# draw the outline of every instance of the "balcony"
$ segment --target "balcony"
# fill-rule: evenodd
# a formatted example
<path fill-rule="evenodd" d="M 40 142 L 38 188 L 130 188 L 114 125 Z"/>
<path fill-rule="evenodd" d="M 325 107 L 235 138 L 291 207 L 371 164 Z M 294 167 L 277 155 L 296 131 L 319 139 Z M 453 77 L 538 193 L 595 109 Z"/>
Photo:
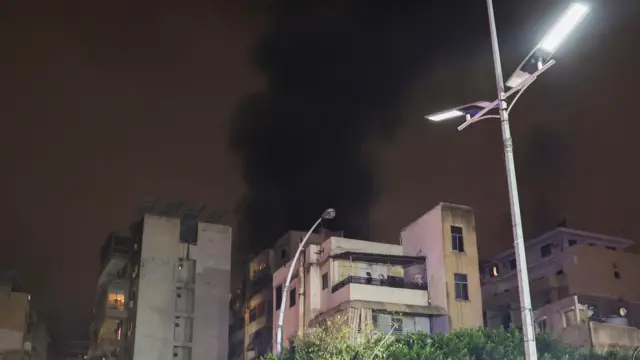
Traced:
<path fill-rule="evenodd" d="M 102 266 L 102 270 L 98 282 L 98 288 L 102 288 L 109 280 L 117 276 L 120 271 L 126 266 L 133 251 L 133 241 L 131 237 L 117 234 L 110 234 L 101 249 L 100 259 Z"/>
<path fill-rule="evenodd" d="M 360 301 L 385 303 L 401 305 L 424 306 L 429 306 L 429 298 L 426 283 L 408 282 L 401 278 L 395 278 L 382 280 L 369 277 L 349 276 L 332 287 L 332 294 L 329 306 L 330 308 L 341 304 L 346 301 Z"/>

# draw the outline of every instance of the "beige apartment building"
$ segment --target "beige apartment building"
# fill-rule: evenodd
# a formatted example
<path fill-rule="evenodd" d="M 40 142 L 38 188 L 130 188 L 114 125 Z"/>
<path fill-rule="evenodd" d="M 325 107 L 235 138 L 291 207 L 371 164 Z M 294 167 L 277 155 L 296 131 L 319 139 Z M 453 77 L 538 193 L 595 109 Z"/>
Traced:
<path fill-rule="evenodd" d="M 538 330 L 549 331 L 570 345 L 578 347 L 592 347 L 602 351 L 609 348 L 634 349 L 640 347 L 640 290 L 637 279 L 640 274 L 640 256 L 624 251 L 634 243 L 625 239 L 560 227 L 526 243 L 533 312 Z M 495 258 L 491 263 L 484 265 L 482 272 L 482 287 L 486 326 L 492 328 L 503 326 L 521 326 L 521 321 L 514 252 L 508 251 Z"/>
<path fill-rule="evenodd" d="M 206 221 L 200 207 L 179 212 L 149 211 L 133 224 L 128 233 L 113 233 L 108 236 L 101 251 L 101 273 L 98 280 L 93 321 L 90 330 L 89 359 L 104 360 L 187 360 L 226 359 L 228 354 L 230 273 L 232 228 Z"/>
<path fill-rule="evenodd" d="M 7 360 L 46 360 L 50 339 L 44 322 L 38 318 L 31 305 L 31 296 L 27 293 L 20 291 L 16 271 L 0 271 L 0 359 Z"/>
<path fill-rule="evenodd" d="M 284 310 L 283 342 L 288 347 L 292 338 L 324 319 L 338 315 L 345 316 L 354 329 L 374 328 L 374 332 L 398 334 L 419 331 L 430 333 L 441 332 L 446 333 L 457 328 L 482 326 L 482 305 L 474 214 L 469 207 L 441 203 L 401 231 L 401 244 L 385 244 L 334 236 L 319 244 L 311 244 L 306 247 L 299 263 L 295 264 L 289 261 L 273 275 L 272 289 L 273 319 L 271 325 L 273 343 L 279 312 Z M 283 295 L 283 284 L 292 265 L 296 268 L 288 293 Z M 286 307 L 281 310 L 280 305 L 283 296 L 287 297 Z"/>
<path fill-rule="evenodd" d="M 232 300 L 232 328 L 230 334 L 231 341 L 229 358 L 234 360 L 249 359 L 257 358 L 272 351 L 273 295 L 273 289 L 272 282 L 274 273 L 288 263 L 295 253 L 306 232 L 300 231 L 289 231 L 279 238 L 272 248 L 266 249 L 254 256 L 247 266 L 245 284 L 242 295 L 235 295 Z M 341 232 L 331 232 L 321 229 L 316 233 L 311 234 L 307 244 L 321 244 L 328 238 L 334 235 L 341 235 Z M 242 312 L 237 311 L 239 307 L 243 308 Z M 240 327 L 242 331 L 242 342 Z"/>

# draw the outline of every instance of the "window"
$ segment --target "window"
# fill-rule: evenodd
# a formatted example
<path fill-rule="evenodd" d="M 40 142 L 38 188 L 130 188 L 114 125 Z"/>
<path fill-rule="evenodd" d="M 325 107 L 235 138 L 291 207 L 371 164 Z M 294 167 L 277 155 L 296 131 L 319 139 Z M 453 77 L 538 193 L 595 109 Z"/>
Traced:
<path fill-rule="evenodd" d="M 108 308 L 113 309 L 115 309 L 119 311 L 124 311 L 125 305 L 125 295 L 124 290 L 113 290 L 108 293 L 108 297 L 107 304 Z"/>
<path fill-rule="evenodd" d="M 586 306 L 589 311 L 590 317 L 599 318 L 600 316 L 599 305 L 597 304 L 586 304 Z"/>
<path fill-rule="evenodd" d="M 324 273 L 322 277 L 322 288 L 323 290 L 327 288 L 329 284 L 328 273 Z"/>
<path fill-rule="evenodd" d="M 373 313 L 372 316 L 372 325 L 373 329 L 377 329 L 378 327 L 378 315 L 377 313 Z"/>
<path fill-rule="evenodd" d="M 614 270 L 614 278 L 618 280 L 621 278 L 620 272 L 618 270 Z"/>
<path fill-rule="evenodd" d="M 541 257 L 546 257 L 552 254 L 551 244 L 545 244 L 547 245 L 543 245 L 540 249 L 540 253 Z"/>
<path fill-rule="evenodd" d="M 468 288 L 467 275 L 463 274 L 455 273 L 454 276 L 454 282 L 455 296 L 456 300 L 469 300 Z"/>
<path fill-rule="evenodd" d="M 615 246 L 606 246 L 606 249 L 610 250 L 615 251 L 617 250 Z"/>
<path fill-rule="evenodd" d="M 513 259 L 511 259 L 509 265 L 510 263 L 510 269 L 512 270 L 516 270 L 517 268 L 517 263 L 515 258 Z"/>
<path fill-rule="evenodd" d="M 251 323 L 257 320 L 258 316 L 257 313 L 258 309 L 256 307 L 249 309 L 249 323 Z"/>
<path fill-rule="evenodd" d="M 576 324 L 577 320 L 576 319 L 576 314 L 574 309 L 569 309 L 571 310 L 568 310 L 563 313 L 564 317 L 564 323 L 565 327 L 567 327 Z"/>
<path fill-rule="evenodd" d="M 281 306 L 282 298 L 282 291 L 283 293 L 282 285 L 278 285 L 275 290 L 275 291 L 276 310 L 279 310 Z"/>
<path fill-rule="evenodd" d="M 452 239 L 452 250 L 458 252 L 464 252 L 464 244 L 463 231 L 462 227 L 452 225 L 450 228 Z"/>
<path fill-rule="evenodd" d="M 570 247 L 575 245 L 577 244 L 577 240 L 573 239 L 569 239 L 571 240 L 568 240 L 568 246 L 570 246 Z"/>
<path fill-rule="evenodd" d="M 492 264 L 490 268 L 489 274 L 491 278 L 497 277 L 499 274 L 499 266 L 496 264 Z"/>
<path fill-rule="evenodd" d="M 286 261 L 287 259 L 287 251 L 286 249 L 282 249 L 280 253 L 281 259 Z"/>
<path fill-rule="evenodd" d="M 594 247 L 597 245 L 594 243 L 590 243 L 587 245 Z"/>
<path fill-rule="evenodd" d="M 392 317 L 391 319 L 392 333 L 397 334 L 402 334 L 403 332 L 403 319 L 401 318 Z"/>
<path fill-rule="evenodd" d="M 290 299 L 289 298 L 290 306 L 290 307 L 294 307 L 296 304 L 296 298 L 297 300 L 296 292 L 296 288 L 294 288 L 290 291 L 289 295 Z"/>
<path fill-rule="evenodd" d="M 546 332 L 547 328 L 547 320 L 546 318 L 542 318 L 537 321 L 537 328 L 538 332 Z"/>

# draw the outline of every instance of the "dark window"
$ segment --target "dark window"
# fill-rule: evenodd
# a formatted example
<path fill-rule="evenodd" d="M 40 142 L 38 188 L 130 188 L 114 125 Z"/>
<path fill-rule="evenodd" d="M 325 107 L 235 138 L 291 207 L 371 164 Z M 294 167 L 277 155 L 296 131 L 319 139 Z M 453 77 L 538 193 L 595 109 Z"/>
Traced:
<path fill-rule="evenodd" d="M 546 257 L 552 254 L 551 244 L 546 244 L 541 247 L 540 250 L 541 257 Z"/>
<path fill-rule="evenodd" d="M 590 243 L 587 245 L 594 247 L 597 245 L 594 243 Z"/>
<path fill-rule="evenodd" d="M 455 296 L 456 300 L 469 300 L 468 288 L 467 275 L 463 274 L 455 273 L 454 276 L 454 282 Z"/>
<path fill-rule="evenodd" d="M 615 246 L 606 246 L 606 249 L 615 251 L 617 250 Z"/>
<path fill-rule="evenodd" d="M 287 259 L 287 251 L 286 249 L 282 249 L 280 253 L 281 259 L 286 261 Z"/>
<path fill-rule="evenodd" d="M 372 327 L 375 329 L 379 328 L 378 327 L 378 315 L 377 313 L 373 313 L 372 316 Z"/>
<path fill-rule="evenodd" d="M 616 279 L 620 279 L 621 277 L 620 272 L 617 270 L 615 270 L 614 273 L 614 278 Z"/>
<path fill-rule="evenodd" d="M 577 244 L 577 240 L 573 239 L 569 239 L 571 240 L 568 240 L 568 246 L 573 246 Z"/>
<path fill-rule="evenodd" d="M 290 307 L 294 307 L 296 304 L 297 297 L 296 296 L 296 288 L 293 288 L 290 292 L 289 297 L 290 295 Z"/>
<path fill-rule="evenodd" d="M 257 313 L 258 311 L 259 310 L 255 307 L 249 310 L 249 323 L 251 323 L 255 321 L 258 317 Z"/>
<path fill-rule="evenodd" d="M 462 227 L 452 225 L 450 227 L 452 239 L 452 250 L 458 252 L 464 252 L 464 244 L 463 231 Z"/>
<path fill-rule="evenodd" d="M 328 273 L 324 273 L 322 277 L 322 288 L 323 290 L 327 288 L 329 284 Z"/>
<path fill-rule="evenodd" d="M 541 332 L 546 332 L 547 328 L 547 320 L 545 317 L 537 322 L 538 331 Z"/>
<path fill-rule="evenodd" d="M 392 331 L 393 333 L 398 334 L 402 334 L 403 332 L 403 322 L 402 318 L 396 318 L 392 317 L 391 319 Z"/>
<path fill-rule="evenodd" d="M 281 306 L 282 298 L 282 291 L 283 293 L 282 285 L 278 285 L 275 290 L 275 296 L 276 306 L 276 310 L 279 310 Z"/>
<path fill-rule="evenodd" d="M 600 317 L 599 305 L 597 304 L 586 304 L 586 305 L 588 309 L 591 314 L 591 317 L 598 318 Z"/>
<path fill-rule="evenodd" d="M 517 266 L 517 263 L 515 258 L 513 259 L 511 259 L 509 265 L 510 263 L 510 269 L 512 270 L 516 270 Z"/>

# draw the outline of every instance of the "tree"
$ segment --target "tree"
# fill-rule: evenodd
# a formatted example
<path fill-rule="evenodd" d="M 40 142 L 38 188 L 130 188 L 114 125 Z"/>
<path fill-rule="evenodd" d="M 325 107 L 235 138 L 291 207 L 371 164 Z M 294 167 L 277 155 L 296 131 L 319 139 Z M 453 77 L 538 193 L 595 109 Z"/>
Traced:
<path fill-rule="evenodd" d="M 356 359 L 361 360 L 524 360 L 522 334 L 516 330 L 502 330 L 465 329 L 446 334 L 434 334 L 416 333 L 393 336 L 386 334 L 373 335 L 371 331 L 366 330 L 356 334 L 353 329 L 346 326 L 343 320 L 334 318 L 325 322 L 301 338 L 295 340 L 295 353 L 286 351 L 279 356 L 269 355 L 262 359 L 269 360 L 352 360 Z M 599 354 L 592 351 L 587 352 L 568 348 L 546 334 L 539 335 L 537 341 L 540 360 L 630 360 L 628 355 L 612 352 L 605 354 Z"/>

